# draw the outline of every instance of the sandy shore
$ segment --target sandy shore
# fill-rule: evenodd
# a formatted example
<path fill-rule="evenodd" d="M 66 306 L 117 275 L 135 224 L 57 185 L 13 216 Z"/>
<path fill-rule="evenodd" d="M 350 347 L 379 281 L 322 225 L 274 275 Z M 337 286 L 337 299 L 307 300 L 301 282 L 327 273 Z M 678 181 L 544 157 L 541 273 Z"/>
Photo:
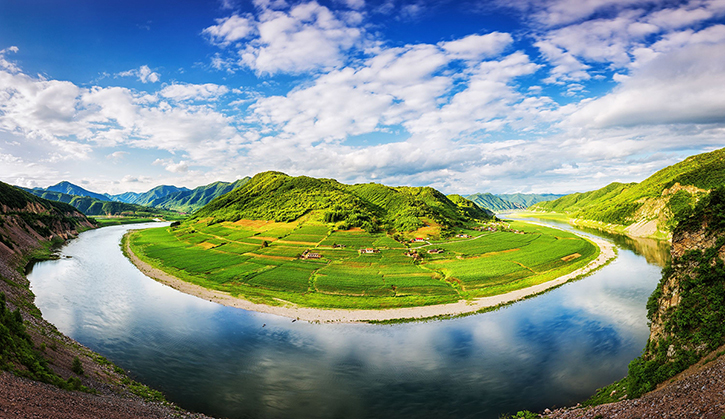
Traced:
<path fill-rule="evenodd" d="M 276 315 L 312 322 L 350 322 L 381 321 L 399 319 L 411 319 L 471 313 L 487 308 L 514 302 L 557 286 L 586 273 L 590 272 L 616 256 L 611 243 L 601 239 L 587 237 L 601 249 L 598 257 L 585 266 L 568 274 L 541 284 L 499 295 L 446 304 L 416 307 L 374 310 L 323 309 L 299 307 L 292 304 L 285 306 L 273 306 L 258 304 L 232 296 L 227 293 L 209 289 L 184 281 L 155 268 L 139 259 L 131 250 L 127 240 L 126 250 L 130 260 L 145 275 L 184 293 L 227 306 Z"/>

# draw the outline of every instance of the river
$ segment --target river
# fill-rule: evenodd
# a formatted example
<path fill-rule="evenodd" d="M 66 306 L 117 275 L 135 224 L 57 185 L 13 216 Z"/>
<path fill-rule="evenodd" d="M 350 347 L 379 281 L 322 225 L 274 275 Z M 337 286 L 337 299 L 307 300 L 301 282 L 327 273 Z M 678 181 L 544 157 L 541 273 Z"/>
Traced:
<path fill-rule="evenodd" d="M 667 258 L 668 246 L 652 241 L 640 241 L 588 231 L 616 242 L 619 258 L 588 277 L 563 286 L 542 295 L 493 312 L 449 320 L 391 325 L 345 324 L 314 324 L 222 306 L 177 291 L 147 278 L 124 257 L 118 244 L 126 230 L 159 225 L 124 225 L 84 232 L 61 249 L 61 259 L 36 263 L 28 275 L 42 315 L 64 333 L 126 369 L 132 377 L 163 392 L 170 399 L 186 409 L 229 418 L 491 418 L 525 409 L 540 411 L 547 407 L 575 404 L 589 397 L 596 389 L 626 376 L 628 362 L 640 354 L 648 337 L 645 303 L 660 278 L 660 271 Z"/>

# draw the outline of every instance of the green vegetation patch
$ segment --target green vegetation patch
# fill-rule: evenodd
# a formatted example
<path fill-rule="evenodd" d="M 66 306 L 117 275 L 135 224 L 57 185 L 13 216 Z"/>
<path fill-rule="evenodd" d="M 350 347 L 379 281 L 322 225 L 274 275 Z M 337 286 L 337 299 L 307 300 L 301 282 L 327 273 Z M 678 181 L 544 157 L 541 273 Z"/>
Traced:
<path fill-rule="evenodd" d="M 228 292 L 255 302 L 280 305 L 280 300 L 310 307 L 374 309 L 438 304 L 511 291 L 550 280 L 580 267 L 594 259 L 599 252 L 593 244 L 573 234 L 554 229 L 516 222 L 497 223 L 497 232 L 475 230 L 474 225 L 458 230 L 472 237 L 467 239 L 451 237 L 434 243 L 402 243 L 394 239 L 395 233 L 373 233 L 360 229 L 335 230 L 332 224 L 322 224 L 313 212 L 298 220 L 288 223 L 259 220 L 241 220 L 209 224 L 205 219 L 193 220 L 175 228 L 158 228 L 131 233 L 129 240 L 134 252 L 143 260 L 185 280 L 210 288 Z M 419 253 L 417 258 L 407 255 L 411 247 Z M 365 248 L 375 249 L 369 254 L 359 252 Z M 427 253 L 437 248 L 443 253 Z M 312 256 L 304 259 L 305 251 Z"/>
<path fill-rule="evenodd" d="M 67 381 L 63 379 L 53 371 L 40 351 L 36 350 L 26 328 L 19 310 L 11 311 L 7 308 L 6 293 L 0 293 L 0 369 L 11 371 L 17 375 L 52 384 L 65 389 L 91 392 L 92 390 L 82 385 L 77 377 L 70 377 Z M 84 373 L 78 360 L 76 366 L 74 362 L 74 370 L 79 374 Z"/>

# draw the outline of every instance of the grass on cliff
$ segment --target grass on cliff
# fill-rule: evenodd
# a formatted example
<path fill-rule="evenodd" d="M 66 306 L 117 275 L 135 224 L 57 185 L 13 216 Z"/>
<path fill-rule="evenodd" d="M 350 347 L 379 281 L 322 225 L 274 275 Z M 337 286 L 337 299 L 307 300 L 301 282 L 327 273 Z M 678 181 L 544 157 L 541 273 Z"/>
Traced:
<path fill-rule="evenodd" d="M 286 301 L 309 307 L 374 309 L 431 305 L 505 293 L 549 281 L 583 266 L 598 256 L 598 248 L 590 242 L 568 232 L 516 222 L 509 225 L 520 232 L 460 230 L 461 234 L 471 234 L 470 239 L 431 237 L 423 243 L 398 242 L 385 233 L 370 233 L 360 229 L 336 230 L 335 224 L 323 222 L 313 214 L 291 223 L 257 220 L 246 220 L 209 224 L 200 220 L 185 223 L 175 228 L 150 229 L 131 233 L 127 238 L 134 253 L 144 261 L 181 279 L 208 288 L 227 292 L 255 302 L 276 305 Z M 319 259 L 300 258 L 305 251 L 322 255 Z M 421 257 L 416 260 L 403 254 L 413 248 Z M 376 254 L 360 254 L 359 249 L 375 248 Z M 438 248 L 442 253 L 427 253 Z"/>
<path fill-rule="evenodd" d="M 642 356 L 631 362 L 627 379 L 627 391 L 630 396 L 635 397 L 654 389 L 658 385 L 697 362 L 706 354 L 725 344 L 725 273 L 725 264 L 719 255 L 725 246 L 725 187 L 716 189 L 698 203 L 697 207 L 679 222 L 675 235 L 684 232 L 702 232 L 717 238 L 714 246 L 707 249 L 691 249 L 679 258 L 675 258 L 663 271 L 662 279 L 647 303 L 648 319 L 659 324 L 665 332 L 660 339 L 648 342 Z M 659 310 L 663 301 L 672 299 L 673 295 L 665 295 L 664 284 L 673 278 L 679 285 L 680 303 L 665 311 Z"/>
<path fill-rule="evenodd" d="M 0 369 L 10 371 L 20 376 L 47 383 L 53 384 L 65 389 L 92 392 L 92 390 L 82 385 L 78 377 L 70 377 L 65 381 L 51 369 L 47 360 L 40 351 L 36 350 L 30 336 L 27 332 L 19 310 L 10 311 L 7 306 L 5 293 L 0 293 Z"/>

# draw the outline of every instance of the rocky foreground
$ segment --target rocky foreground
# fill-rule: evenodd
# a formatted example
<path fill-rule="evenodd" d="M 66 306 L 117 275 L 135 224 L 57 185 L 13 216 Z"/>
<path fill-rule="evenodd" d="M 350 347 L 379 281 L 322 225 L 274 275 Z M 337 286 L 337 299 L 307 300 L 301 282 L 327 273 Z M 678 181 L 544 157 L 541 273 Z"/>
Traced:
<path fill-rule="evenodd" d="M 113 394 L 107 395 L 96 395 L 75 391 L 69 391 L 50 385 L 15 376 L 7 372 L 1 372 L 0 380 L 0 417 L 10 419 L 18 418 L 59 419 L 93 419 L 97 418 L 114 419 L 141 418 L 155 419 L 178 418 L 207 418 L 207 416 L 185 412 L 166 405 L 146 402 L 138 398 L 125 397 Z"/>
<path fill-rule="evenodd" d="M 700 363 L 683 372 L 665 385 L 637 399 L 623 401 L 591 407 L 559 409 L 544 415 L 545 418 L 558 419 L 588 418 L 593 419 L 598 418 L 636 419 L 659 418 L 682 419 L 722 419 L 725 415 L 725 356 L 721 356 L 714 361 Z"/>

